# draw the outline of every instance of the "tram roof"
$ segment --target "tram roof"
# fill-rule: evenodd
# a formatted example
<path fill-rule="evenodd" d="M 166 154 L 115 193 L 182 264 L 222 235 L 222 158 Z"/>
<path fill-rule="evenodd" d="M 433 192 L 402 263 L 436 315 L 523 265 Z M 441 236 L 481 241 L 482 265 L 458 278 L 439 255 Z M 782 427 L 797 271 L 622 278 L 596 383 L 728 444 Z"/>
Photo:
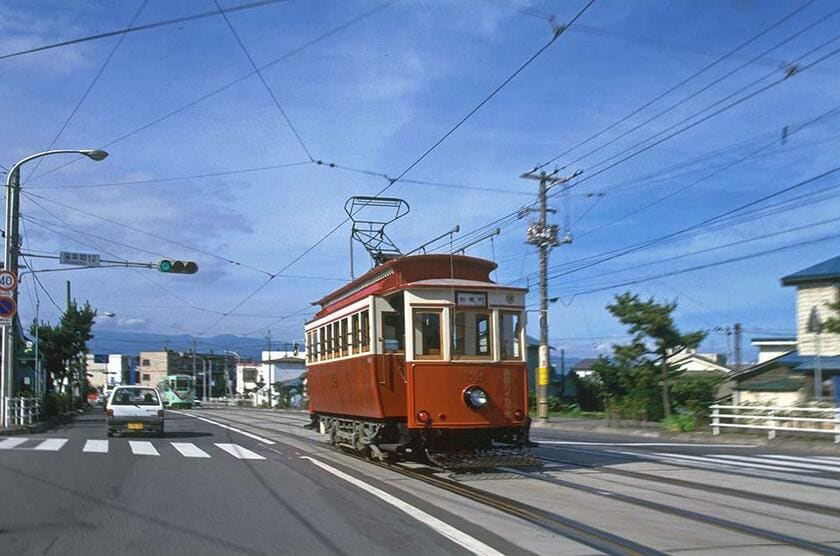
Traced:
<path fill-rule="evenodd" d="M 318 318 L 365 297 L 393 290 L 415 287 L 462 287 L 469 287 L 502 288 L 490 279 L 490 274 L 497 266 L 495 262 L 484 259 L 462 255 L 444 254 L 425 254 L 395 258 L 378 265 L 359 277 L 328 294 L 312 304 L 321 306 L 321 310 L 315 317 Z"/>

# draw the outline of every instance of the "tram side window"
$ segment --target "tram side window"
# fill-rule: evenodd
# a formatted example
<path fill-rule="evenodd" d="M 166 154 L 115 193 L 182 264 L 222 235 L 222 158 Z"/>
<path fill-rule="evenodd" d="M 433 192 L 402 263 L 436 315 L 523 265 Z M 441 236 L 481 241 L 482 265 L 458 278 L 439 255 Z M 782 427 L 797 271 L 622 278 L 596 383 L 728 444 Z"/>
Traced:
<path fill-rule="evenodd" d="M 369 313 L 367 309 L 360 313 L 360 333 L 361 351 L 366 352 L 370 350 L 370 328 Z"/>
<path fill-rule="evenodd" d="M 341 336 L 341 356 L 347 356 L 349 352 L 348 345 L 348 318 L 343 318 L 340 323 Z"/>
<path fill-rule="evenodd" d="M 350 321 L 350 326 L 352 337 L 352 353 L 360 353 L 361 338 L 360 337 L 360 316 L 357 312 L 356 314 L 352 315 Z"/>
<path fill-rule="evenodd" d="M 338 321 L 337 321 L 332 324 L 333 332 L 333 342 L 334 340 L 333 349 L 334 350 L 333 357 L 340 357 L 341 355 L 342 344 L 340 330 L 340 325 Z"/>
<path fill-rule="evenodd" d="M 322 328 L 323 348 L 323 352 L 324 358 L 329 359 L 331 358 L 331 326 L 326 326 Z"/>
<path fill-rule="evenodd" d="M 382 312 L 383 332 L 383 349 L 387 352 L 404 352 L 404 337 L 405 333 L 404 326 L 404 319 L 402 313 L 392 312 Z"/>
<path fill-rule="evenodd" d="M 442 359 L 441 342 L 442 338 L 441 321 L 441 311 L 421 310 L 415 310 L 413 317 L 414 341 L 414 355 L 416 359 Z"/>
<path fill-rule="evenodd" d="M 492 358 L 492 349 L 490 331 L 491 314 L 486 311 L 455 311 L 453 315 L 452 336 L 452 357 L 465 359 L 474 358 L 485 359 Z"/>
<path fill-rule="evenodd" d="M 522 360 L 521 337 L 521 331 L 522 323 L 520 313 L 514 312 L 502 312 L 500 315 L 500 334 L 501 360 Z"/>

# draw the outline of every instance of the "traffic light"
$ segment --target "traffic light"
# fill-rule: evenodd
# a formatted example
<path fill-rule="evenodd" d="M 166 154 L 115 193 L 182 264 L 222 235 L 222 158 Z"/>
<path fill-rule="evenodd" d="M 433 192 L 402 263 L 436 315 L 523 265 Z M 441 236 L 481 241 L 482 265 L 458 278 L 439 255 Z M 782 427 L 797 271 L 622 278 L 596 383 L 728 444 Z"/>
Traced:
<path fill-rule="evenodd" d="M 196 262 L 190 261 L 169 260 L 166 259 L 158 261 L 157 267 L 158 271 L 164 273 L 187 274 L 195 274 L 198 270 L 198 266 Z"/>

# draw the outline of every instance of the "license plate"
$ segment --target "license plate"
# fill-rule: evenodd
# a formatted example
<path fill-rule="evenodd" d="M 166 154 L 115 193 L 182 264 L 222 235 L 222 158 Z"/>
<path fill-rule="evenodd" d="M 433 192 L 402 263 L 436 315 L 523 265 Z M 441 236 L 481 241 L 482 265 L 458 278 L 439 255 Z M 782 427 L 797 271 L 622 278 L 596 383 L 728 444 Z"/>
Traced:
<path fill-rule="evenodd" d="M 144 428 L 144 424 L 140 423 L 129 423 L 126 427 L 130 430 L 143 430 Z"/>

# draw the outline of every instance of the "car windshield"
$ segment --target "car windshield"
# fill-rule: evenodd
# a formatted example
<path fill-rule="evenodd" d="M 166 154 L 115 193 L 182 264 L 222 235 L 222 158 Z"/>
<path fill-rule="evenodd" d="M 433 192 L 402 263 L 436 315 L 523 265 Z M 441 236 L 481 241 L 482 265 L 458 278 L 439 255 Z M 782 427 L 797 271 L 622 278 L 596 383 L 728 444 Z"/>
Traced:
<path fill-rule="evenodd" d="M 159 405 L 159 401 L 158 396 L 155 390 L 150 388 L 133 388 L 129 389 L 120 389 L 115 392 L 111 405 Z"/>

